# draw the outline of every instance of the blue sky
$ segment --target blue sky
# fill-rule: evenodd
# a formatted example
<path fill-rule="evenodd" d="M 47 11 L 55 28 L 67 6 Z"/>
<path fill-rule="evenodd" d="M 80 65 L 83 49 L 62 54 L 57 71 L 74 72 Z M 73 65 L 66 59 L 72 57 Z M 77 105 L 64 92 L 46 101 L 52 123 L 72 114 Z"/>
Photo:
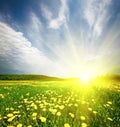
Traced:
<path fill-rule="evenodd" d="M 119 57 L 120 51 L 120 1 L 118 0 L 58 0 L 1 0 L 0 3 L 0 73 L 22 73 L 41 74 L 64 77 L 79 76 L 85 73 L 92 76 L 111 73 L 120 73 L 120 59 Z"/>

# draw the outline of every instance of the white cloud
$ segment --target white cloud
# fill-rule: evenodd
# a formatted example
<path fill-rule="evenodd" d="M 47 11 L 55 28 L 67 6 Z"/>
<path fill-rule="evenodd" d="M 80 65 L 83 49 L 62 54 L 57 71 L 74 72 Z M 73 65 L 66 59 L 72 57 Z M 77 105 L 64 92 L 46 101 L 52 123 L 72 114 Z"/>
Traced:
<path fill-rule="evenodd" d="M 67 0 L 59 0 L 61 1 L 61 5 L 59 9 L 58 16 L 56 18 L 52 18 L 53 14 L 52 13 L 48 8 L 47 6 L 43 5 L 41 7 L 44 17 L 48 20 L 48 25 L 49 23 L 48 27 L 53 29 L 57 29 L 62 25 L 65 23 L 66 23 L 67 18 L 68 14 L 68 11 Z"/>
<path fill-rule="evenodd" d="M 91 28 L 93 28 L 93 33 L 95 37 L 99 37 L 101 34 L 103 29 L 110 17 L 109 12 L 109 5 L 111 4 L 111 0 L 104 0 L 106 1 L 102 0 L 101 1 L 91 0 L 87 0 L 85 4 L 84 2 L 84 17 L 88 23 Z"/>
<path fill-rule="evenodd" d="M 52 13 L 47 6 L 42 4 L 41 7 L 42 12 L 43 12 L 42 14 L 49 22 L 52 18 L 53 14 Z"/>
<path fill-rule="evenodd" d="M 17 32 L 7 25 L 7 24 L 0 22 L 0 62 L 4 60 L 4 64 L 6 64 L 10 66 L 12 70 L 15 70 L 27 73 L 39 73 L 43 74 L 54 75 L 55 71 L 57 70 L 56 65 L 49 59 L 44 55 L 44 53 L 39 50 L 35 47 L 32 46 L 31 42 L 30 42 L 24 37 L 23 33 L 19 32 Z M 5 68 L 7 68 L 6 66 Z"/>

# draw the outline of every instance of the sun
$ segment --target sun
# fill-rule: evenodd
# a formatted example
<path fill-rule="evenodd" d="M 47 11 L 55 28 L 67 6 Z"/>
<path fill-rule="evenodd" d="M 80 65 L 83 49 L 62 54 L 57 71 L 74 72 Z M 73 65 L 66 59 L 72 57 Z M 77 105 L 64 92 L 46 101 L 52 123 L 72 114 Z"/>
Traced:
<path fill-rule="evenodd" d="M 90 77 L 86 74 L 82 74 L 80 77 L 80 78 L 83 82 L 87 82 L 88 81 Z"/>

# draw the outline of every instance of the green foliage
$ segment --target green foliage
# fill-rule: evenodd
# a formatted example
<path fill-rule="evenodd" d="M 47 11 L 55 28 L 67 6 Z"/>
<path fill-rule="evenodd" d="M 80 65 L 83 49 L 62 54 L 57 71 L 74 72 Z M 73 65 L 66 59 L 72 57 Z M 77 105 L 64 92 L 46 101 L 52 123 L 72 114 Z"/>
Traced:
<path fill-rule="evenodd" d="M 62 79 L 54 77 L 51 77 L 43 75 L 32 75 L 28 74 L 30 75 L 24 74 L 0 74 L 0 80 L 34 80 L 45 81 L 49 81 L 53 80 L 51 81 L 56 80 L 62 80 Z"/>
<path fill-rule="evenodd" d="M 1 81 L 0 84 L 0 127 L 15 126 L 22 124 L 23 127 L 27 127 L 30 125 L 33 127 L 69 127 L 120 127 L 120 108 L 119 110 L 120 102 L 120 87 L 119 82 L 110 83 L 106 82 L 106 87 L 99 83 L 94 83 L 87 86 L 84 86 L 78 82 L 73 81 L 55 81 L 51 82 L 27 81 Z"/>

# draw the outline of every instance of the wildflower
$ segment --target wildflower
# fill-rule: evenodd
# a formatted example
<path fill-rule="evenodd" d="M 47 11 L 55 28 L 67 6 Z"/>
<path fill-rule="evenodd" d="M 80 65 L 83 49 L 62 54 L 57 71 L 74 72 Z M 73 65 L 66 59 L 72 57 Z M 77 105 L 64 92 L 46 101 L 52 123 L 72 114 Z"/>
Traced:
<path fill-rule="evenodd" d="M 40 117 L 41 122 L 44 122 L 42 123 L 46 122 L 46 118 L 44 117 Z"/>
<path fill-rule="evenodd" d="M 32 116 L 32 117 L 36 117 L 37 115 L 37 113 L 33 113 Z"/>
<path fill-rule="evenodd" d="M 75 107 L 78 107 L 78 104 L 74 104 Z"/>
<path fill-rule="evenodd" d="M 81 127 L 87 127 L 87 124 L 86 123 L 82 123 Z"/>
<path fill-rule="evenodd" d="M 64 127 L 70 127 L 70 126 L 67 122 L 66 124 L 65 122 Z"/>
<path fill-rule="evenodd" d="M 10 110 L 13 111 L 15 109 L 11 107 Z"/>
<path fill-rule="evenodd" d="M 59 105 L 59 109 L 62 109 L 60 110 L 64 109 L 64 105 L 61 105 L 60 107 Z"/>
<path fill-rule="evenodd" d="M 12 120 L 16 117 L 14 116 L 10 117 L 7 121 L 9 122 L 14 121 Z"/>
<path fill-rule="evenodd" d="M 84 116 L 80 116 L 80 118 L 83 122 L 85 119 L 85 117 Z"/>
<path fill-rule="evenodd" d="M 67 105 L 70 107 L 73 105 L 71 103 Z"/>
<path fill-rule="evenodd" d="M 57 109 L 53 109 L 51 112 L 54 116 L 57 111 Z"/>
<path fill-rule="evenodd" d="M 44 108 L 41 110 L 45 112 L 46 110 L 46 108 Z"/>
<path fill-rule="evenodd" d="M 6 116 L 8 117 L 12 117 L 13 115 L 14 114 L 10 113 Z"/>
<path fill-rule="evenodd" d="M 61 112 L 57 112 L 56 116 L 57 114 L 57 116 L 61 116 Z"/>
<path fill-rule="evenodd" d="M 74 114 L 73 113 L 69 113 L 70 117 L 73 118 L 74 118 Z"/>
<path fill-rule="evenodd" d="M 32 125 L 28 125 L 27 127 L 32 127 Z"/>
<path fill-rule="evenodd" d="M 19 111 L 14 111 L 13 114 L 19 114 L 21 112 Z"/>
<path fill-rule="evenodd" d="M 22 106 L 23 105 L 19 105 L 18 108 L 21 108 Z"/>
<path fill-rule="evenodd" d="M 9 125 L 6 127 L 13 127 L 15 126 Z"/>
<path fill-rule="evenodd" d="M 2 94 L 0 94 L 0 98 L 4 98 L 4 95 Z"/>
<path fill-rule="evenodd" d="M 93 111 L 94 114 L 97 114 L 97 111 Z"/>
<path fill-rule="evenodd" d="M 88 108 L 89 111 L 92 111 L 92 108 Z"/>
<path fill-rule="evenodd" d="M 10 108 L 6 108 L 6 111 L 10 110 L 8 109 Z"/>
<path fill-rule="evenodd" d="M 22 127 L 22 124 L 20 123 L 16 126 L 18 127 Z"/>
<path fill-rule="evenodd" d="M 107 118 L 109 121 L 113 121 L 113 119 L 109 117 Z"/>
<path fill-rule="evenodd" d="M 111 105 L 113 103 L 110 101 L 106 102 Z"/>

